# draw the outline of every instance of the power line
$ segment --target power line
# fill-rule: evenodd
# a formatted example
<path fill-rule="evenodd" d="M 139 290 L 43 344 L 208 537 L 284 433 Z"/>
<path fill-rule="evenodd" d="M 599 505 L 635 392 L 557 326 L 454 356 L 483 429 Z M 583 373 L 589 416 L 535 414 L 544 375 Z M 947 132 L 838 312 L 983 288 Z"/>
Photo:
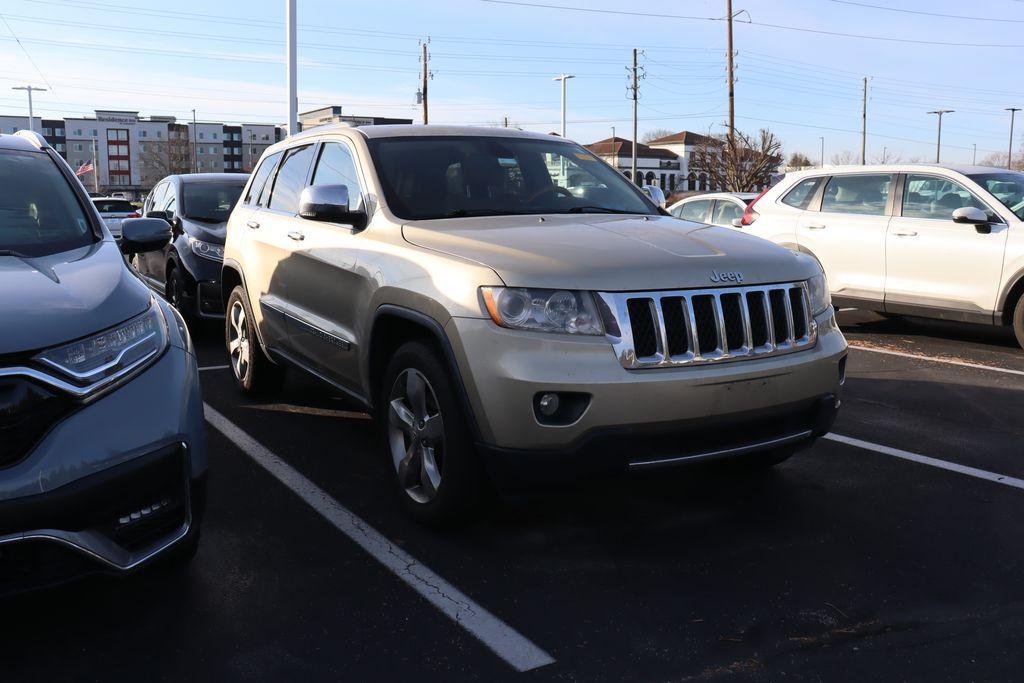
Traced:
<path fill-rule="evenodd" d="M 1006 23 L 1024 23 L 1024 19 L 995 18 L 987 17 L 979 17 L 931 12 L 926 11 L 876 5 L 848 0 L 829 0 L 834 3 L 903 13 L 918 15 L 976 21 Z"/>
<path fill-rule="evenodd" d="M 14 41 L 16 41 L 21 48 L 27 58 L 40 77 L 54 95 L 55 98 L 60 99 L 55 90 L 46 78 L 45 76 L 22 42 L 15 33 L 4 15 L 0 13 L 0 17 L 10 33 Z"/>

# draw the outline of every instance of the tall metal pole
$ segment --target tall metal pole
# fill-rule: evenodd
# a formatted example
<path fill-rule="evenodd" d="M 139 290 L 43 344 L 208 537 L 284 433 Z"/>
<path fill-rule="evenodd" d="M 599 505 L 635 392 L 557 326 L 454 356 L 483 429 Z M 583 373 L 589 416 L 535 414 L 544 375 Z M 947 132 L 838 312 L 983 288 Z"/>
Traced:
<path fill-rule="evenodd" d="M 972 144 L 973 149 L 972 160 L 972 165 L 976 165 L 976 162 L 977 144 L 975 143 Z"/>
<path fill-rule="evenodd" d="M 552 79 L 556 81 L 561 81 L 561 135 L 564 139 L 566 135 L 566 81 L 575 77 L 572 75 L 566 74 L 562 74 Z"/>
<path fill-rule="evenodd" d="M 198 135 L 196 116 L 196 110 L 192 108 L 193 120 L 192 138 L 193 156 L 193 173 L 198 172 L 197 141 Z"/>
<path fill-rule="evenodd" d="M 297 27 L 296 22 L 297 12 L 296 8 L 297 0 L 286 0 L 286 75 L 288 96 L 288 129 L 289 135 L 294 135 L 299 132 L 297 105 L 297 50 L 296 46 L 297 38 Z"/>
<path fill-rule="evenodd" d="M 634 47 L 633 52 L 632 81 L 632 145 L 631 168 L 631 179 L 636 185 L 637 165 L 637 114 L 638 92 L 638 50 Z"/>
<path fill-rule="evenodd" d="M 861 157 L 861 164 L 866 165 L 866 128 L 867 106 L 867 77 L 864 77 L 863 82 L 863 93 L 862 116 L 862 134 Z"/>
<path fill-rule="evenodd" d="M 929 114 L 934 114 L 938 116 L 938 129 L 937 140 L 936 163 L 940 163 L 941 143 L 941 139 L 942 119 L 944 114 L 950 113 L 954 113 L 954 110 L 938 110 L 927 112 Z"/>
<path fill-rule="evenodd" d="M 823 168 L 824 164 L 824 137 L 820 135 L 821 153 L 820 159 L 821 161 L 819 166 Z"/>
<path fill-rule="evenodd" d="M 96 137 L 92 137 L 93 174 L 93 180 L 94 192 L 99 193 L 98 168 L 97 141 Z"/>
<path fill-rule="evenodd" d="M 422 96 L 423 122 L 424 126 L 428 124 L 428 64 L 427 66 L 428 58 L 427 45 L 425 41 L 422 45 Z"/>
<path fill-rule="evenodd" d="M 735 134 L 735 115 L 734 104 L 735 94 L 734 90 L 733 25 L 733 19 L 732 0 L 726 0 L 727 10 L 727 68 L 729 119 L 729 132 L 730 140 Z"/>
<path fill-rule="evenodd" d="M 1012 167 L 1013 134 L 1015 113 L 1021 110 L 1020 108 L 1013 107 L 1005 109 L 1011 112 L 1010 133 L 1008 153 L 1007 168 L 1011 169 Z"/>
<path fill-rule="evenodd" d="M 48 89 L 28 85 L 26 86 L 22 86 L 12 87 L 12 90 L 26 91 L 28 95 L 28 100 L 29 120 L 28 129 L 30 132 L 34 132 L 34 116 L 32 95 L 33 91 L 46 92 Z"/>

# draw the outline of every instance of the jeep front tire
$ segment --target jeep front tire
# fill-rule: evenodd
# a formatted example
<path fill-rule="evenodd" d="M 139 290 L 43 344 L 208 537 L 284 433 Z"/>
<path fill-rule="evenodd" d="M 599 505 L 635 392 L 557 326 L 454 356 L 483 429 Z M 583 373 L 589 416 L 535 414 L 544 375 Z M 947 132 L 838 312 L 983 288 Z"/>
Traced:
<path fill-rule="evenodd" d="M 270 360 L 262 350 L 256 333 L 255 324 L 244 288 L 240 285 L 234 288 L 229 297 L 226 308 L 225 325 L 225 341 L 231 369 L 237 386 L 245 393 L 253 394 L 264 393 L 278 389 L 283 379 L 284 369 Z"/>

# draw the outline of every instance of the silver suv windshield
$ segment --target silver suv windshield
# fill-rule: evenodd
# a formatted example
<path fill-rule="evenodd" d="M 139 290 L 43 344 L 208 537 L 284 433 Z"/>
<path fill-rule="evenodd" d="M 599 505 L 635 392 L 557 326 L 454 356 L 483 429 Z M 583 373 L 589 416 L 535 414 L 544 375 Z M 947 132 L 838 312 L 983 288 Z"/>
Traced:
<path fill-rule="evenodd" d="M 56 164 L 45 152 L 2 150 L 0 154 L 0 256 L 8 255 L 36 257 L 65 251 L 94 243 L 97 238 L 82 207 L 76 198 L 71 186 Z"/>
<path fill-rule="evenodd" d="M 478 136 L 419 136 L 370 139 L 368 144 L 388 205 L 396 216 L 405 221 L 494 215 L 587 213 L 656 214 L 658 210 L 624 177 L 584 148 L 560 139 L 544 140 L 521 138 Z"/>
<path fill-rule="evenodd" d="M 967 176 L 985 189 L 993 196 L 1016 215 L 1018 219 L 1024 220 L 1024 173 L 1011 171 L 973 174 Z"/>
<path fill-rule="evenodd" d="M 240 196 L 248 176 L 240 174 L 238 180 L 189 182 L 183 183 L 183 215 L 192 220 L 213 223 L 219 223 L 227 221 L 232 209 Z"/>

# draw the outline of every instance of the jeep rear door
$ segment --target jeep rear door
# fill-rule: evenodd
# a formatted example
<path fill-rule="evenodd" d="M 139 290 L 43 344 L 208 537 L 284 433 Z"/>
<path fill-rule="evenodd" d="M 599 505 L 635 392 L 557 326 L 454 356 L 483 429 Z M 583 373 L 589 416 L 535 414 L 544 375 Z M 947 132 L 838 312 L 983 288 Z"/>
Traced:
<path fill-rule="evenodd" d="M 797 238 L 800 248 L 816 256 L 825 271 L 832 294 L 842 304 L 845 298 L 848 304 L 878 303 L 880 307 L 884 298 L 886 234 L 890 217 L 894 176 L 887 173 L 852 173 L 829 177 L 821 193 L 798 220 Z"/>

